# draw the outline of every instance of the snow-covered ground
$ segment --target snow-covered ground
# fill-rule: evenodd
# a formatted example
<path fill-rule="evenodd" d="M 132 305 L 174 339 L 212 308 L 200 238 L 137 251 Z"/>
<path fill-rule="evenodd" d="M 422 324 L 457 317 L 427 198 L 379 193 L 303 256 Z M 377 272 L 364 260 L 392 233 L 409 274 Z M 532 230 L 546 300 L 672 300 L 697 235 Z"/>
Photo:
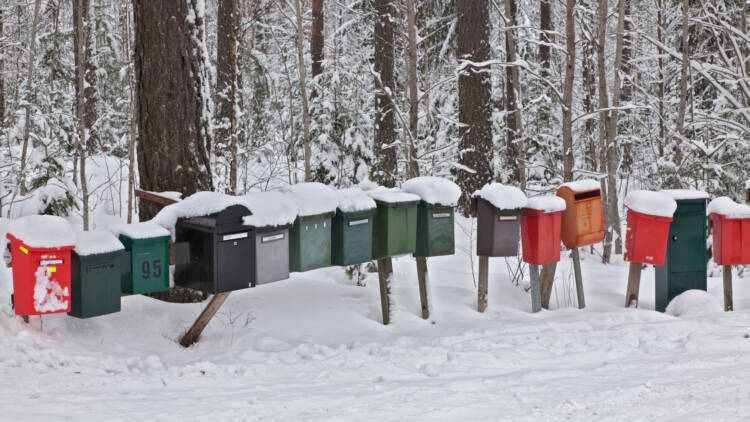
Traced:
<path fill-rule="evenodd" d="M 196 346 L 185 350 L 175 342 L 206 304 L 167 304 L 142 296 L 124 297 L 121 313 L 83 321 L 63 315 L 33 317 L 29 326 L 11 314 L 5 279 L 0 281 L 0 420 L 7 421 L 230 421 L 255 420 L 286 421 L 311 420 L 369 421 L 586 420 L 734 421 L 746 419 L 750 404 L 750 289 L 744 279 L 735 276 L 735 312 L 687 313 L 678 318 L 654 312 L 653 268 L 643 270 L 640 309 L 623 309 L 627 267 L 622 261 L 605 267 L 587 248 L 582 254 L 587 310 L 575 309 L 571 264 L 565 253 L 558 270 L 551 310 L 531 315 L 529 294 L 510 282 L 504 258 L 491 259 L 489 305 L 485 314 L 476 313 L 476 294 L 464 231 L 457 229 L 458 247 L 456 256 L 429 259 L 432 319 L 421 320 L 414 259 L 405 256 L 396 260 L 392 295 L 395 309 L 391 326 L 382 326 L 376 273 L 367 275 L 367 287 L 359 287 L 335 267 L 295 275 L 289 280 L 232 294 Z M 721 301 L 721 274 L 709 280 L 709 293 Z"/>

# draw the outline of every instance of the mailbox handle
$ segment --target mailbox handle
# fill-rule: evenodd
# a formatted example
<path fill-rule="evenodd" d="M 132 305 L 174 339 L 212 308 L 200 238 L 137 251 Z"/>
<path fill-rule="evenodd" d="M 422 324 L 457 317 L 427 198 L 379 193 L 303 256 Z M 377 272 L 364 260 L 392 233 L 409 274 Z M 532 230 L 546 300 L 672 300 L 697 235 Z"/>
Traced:
<path fill-rule="evenodd" d="M 678 240 L 678 236 L 675 234 L 673 235 L 672 236 L 672 241 L 676 241 Z"/>

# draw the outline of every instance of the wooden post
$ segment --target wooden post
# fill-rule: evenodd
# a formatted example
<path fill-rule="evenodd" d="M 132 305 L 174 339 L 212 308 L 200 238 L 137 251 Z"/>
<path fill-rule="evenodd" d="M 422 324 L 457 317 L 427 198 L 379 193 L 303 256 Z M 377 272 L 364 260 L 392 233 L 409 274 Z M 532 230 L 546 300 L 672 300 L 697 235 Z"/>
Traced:
<path fill-rule="evenodd" d="M 541 290 L 539 268 L 537 265 L 530 264 L 529 267 L 530 278 L 531 292 L 531 304 L 532 312 L 536 313 L 541 310 Z"/>
<path fill-rule="evenodd" d="M 157 193 L 150 192 L 138 189 L 135 189 L 135 197 L 164 206 L 179 202 L 175 200 L 175 199 L 160 195 Z"/>
<path fill-rule="evenodd" d="M 427 257 L 416 257 L 417 272 L 418 278 L 421 305 L 422 311 L 422 319 L 428 319 L 430 314 L 429 310 L 428 295 L 427 288 L 428 290 L 427 276 L 428 278 Z"/>
<path fill-rule="evenodd" d="M 545 309 L 549 309 L 549 303 L 553 286 L 557 263 L 553 263 L 551 264 L 543 265 L 542 267 L 540 280 L 541 294 L 541 306 Z"/>
<path fill-rule="evenodd" d="M 378 259 L 377 262 L 380 290 L 382 316 L 384 326 L 390 324 L 390 275 L 392 272 L 392 262 L 390 257 Z"/>
<path fill-rule="evenodd" d="M 733 311 L 733 303 L 732 280 L 732 269 L 730 265 L 723 265 L 722 268 L 723 275 L 724 297 L 724 307 L 725 311 Z"/>
<path fill-rule="evenodd" d="M 580 263 L 580 258 L 578 248 L 573 248 L 571 252 L 572 252 L 575 279 L 577 295 L 578 306 L 579 310 L 585 308 L 585 300 L 582 281 L 582 277 Z"/>
<path fill-rule="evenodd" d="M 184 334 L 180 340 L 180 344 L 184 347 L 188 347 L 197 342 L 202 332 L 230 294 L 230 292 L 224 292 L 215 294 L 188 331 Z"/>
<path fill-rule="evenodd" d="M 484 312 L 487 306 L 488 282 L 488 256 L 479 256 L 479 270 L 478 293 L 478 299 L 477 306 L 478 312 Z"/>
<path fill-rule="evenodd" d="M 631 262 L 629 268 L 628 282 L 627 287 L 626 294 L 625 307 L 627 308 L 632 306 L 636 308 L 638 307 L 640 282 L 642 267 L 642 263 Z"/>

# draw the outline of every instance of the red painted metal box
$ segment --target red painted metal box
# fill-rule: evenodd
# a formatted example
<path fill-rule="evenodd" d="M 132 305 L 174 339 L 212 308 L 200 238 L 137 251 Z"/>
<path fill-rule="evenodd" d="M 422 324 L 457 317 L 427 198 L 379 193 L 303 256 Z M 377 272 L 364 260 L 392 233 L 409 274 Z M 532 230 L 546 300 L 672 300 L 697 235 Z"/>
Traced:
<path fill-rule="evenodd" d="M 714 261 L 720 265 L 741 265 L 750 264 L 750 218 L 732 218 L 716 213 L 711 213 L 710 217 L 713 227 L 713 251 Z"/>
<path fill-rule="evenodd" d="M 562 212 L 547 212 L 540 210 L 525 208 L 521 215 L 521 234 L 523 257 L 523 261 L 530 264 L 543 265 L 558 262 L 560 258 L 561 226 L 562 218 Z"/>
<path fill-rule="evenodd" d="M 669 234 L 670 225 L 673 219 L 673 217 L 655 216 L 637 212 L 631 209 L 627 209 L 627 224 L 625 244 L 626 249 L 624 257 L 625 261 L 658 265 L 664 265 Z"/>
<path fill-rule="evenodd" d="M 58 247 L 30 247 L 10 233 L 6 235 L 9 238 L 13 272 L 13 298 L 16 315 L 38 315 L 54 313 L 68 313 L 71 309 L 70 295 L 71 291 L 71 252 L 74 245 L 66 245 Z"/>

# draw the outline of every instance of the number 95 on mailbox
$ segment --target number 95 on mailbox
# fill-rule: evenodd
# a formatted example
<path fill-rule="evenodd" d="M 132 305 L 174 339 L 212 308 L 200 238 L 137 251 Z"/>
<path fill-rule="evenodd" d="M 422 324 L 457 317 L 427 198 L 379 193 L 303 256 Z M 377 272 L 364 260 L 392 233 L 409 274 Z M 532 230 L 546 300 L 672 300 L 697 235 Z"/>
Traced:
<path fill-rule="evenodd" d="M 121 283 L 122 292 L 128 294 L 147 294 L 167 290 L 169 286 L 169 245 L 170 235 L 167 230 L 150 222 L 129 225 L 120 231 L 119 238 L 126 250 L 130 252 L 130 264 L 123 273 Z"/>

